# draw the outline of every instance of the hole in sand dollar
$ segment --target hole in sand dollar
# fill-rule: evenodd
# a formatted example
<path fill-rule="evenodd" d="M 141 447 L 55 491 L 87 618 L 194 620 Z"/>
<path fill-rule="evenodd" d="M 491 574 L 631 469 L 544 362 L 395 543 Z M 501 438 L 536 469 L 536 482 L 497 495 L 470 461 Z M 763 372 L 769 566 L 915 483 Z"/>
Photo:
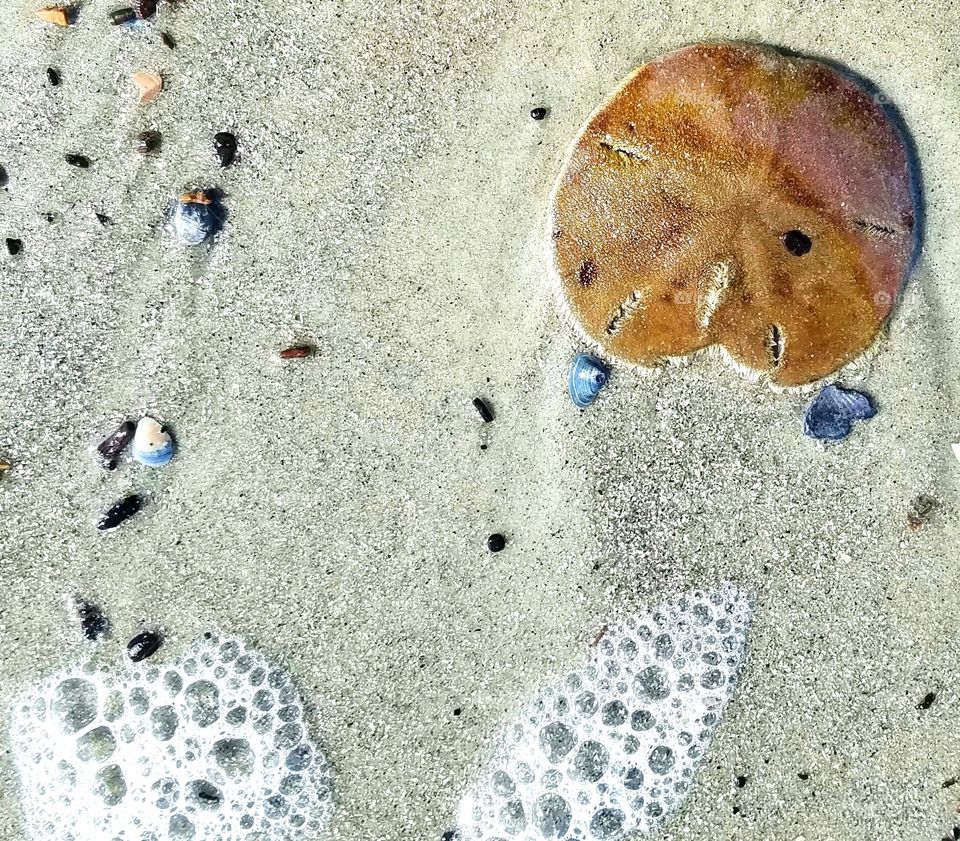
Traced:
<path fill-rule="evenodd" d="M 202 728 L 212 724 L 219 719 L 219 690 L 215 684 L 206 680 L 198 680 L 188 686 L 185 692 L 184 699 L 192 720 L 197 726 Z"/>
<path fill-rule="evenodd" d="M 100 726 L 89 731 L 78 738 L 76 746 L 76 755 L 82 762 L 103 762 L 113 754 L 116 748 L 116 740 L 112 731 L 106 726 Z"/>
<path fill-rule="evenodd" d="M 86 680 L 79 678 L 73 678 L 62 681 L 56 688 L 52 705 L 52 710 L 65 733 L 75 733 L 93 722 L 96 716 L 97 694 L 96 689 L 93 684 Z"/>

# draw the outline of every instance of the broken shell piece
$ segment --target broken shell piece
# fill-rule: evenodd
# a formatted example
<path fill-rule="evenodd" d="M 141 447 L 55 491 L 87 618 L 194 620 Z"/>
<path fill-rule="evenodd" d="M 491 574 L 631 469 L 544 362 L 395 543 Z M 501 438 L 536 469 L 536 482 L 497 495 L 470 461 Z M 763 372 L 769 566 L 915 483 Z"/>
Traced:
<path fill-rule="evenodd" d="M 311 356 L 314 350 L 312 346 L 308 345 L 298 345 L 283 349 L 278 353 L 281 360 L 299 359 Z"/>
<path fill-rule="evenodd" d="M 142 509 L 145 500 L 140 494 L 132 493 L 116 502 L 101 514 L 96 526 L 99 531 L 111 531 L 133 516 Z"/>
<path fill-rule="evenodd" d="M 159 74 L 142 72 L 134 73 L 131 80 L 137 85 L 138 91 L 138 104 L 145 104 L 154 101 L 159 95 L 163 86 L 163 79 Z"/>
<path fill-rule="evenodd" d="M 134 436 L 135 432 L 135 425 L 130 421 L 124 421 L 96 447 L 100 463 L 103 468 L 111 471 L 116 468 L 121 455 Z"/>
<path fill-rule="evenodd" d="M 568 390 L 574 405 L 582 409 L 592 404 L 607 381 L 609 376 L 609 369 L 597 358 L 585 353 L 578 353 L 571 364 L 568 377 Z"/>
<path fill-rule="evenodd" d="M 174 451 L 173 439 L 164 426 L 151 417 L 144 417 L 138 422 L 133 439 L 133 455 L 138 462 L 146 466 L 155 467 L 160 467 L 169 463 L 173 457 Z"/>
<path fill-rule="evenodd" d="M 960 460 L 960 443 L 952 443 L 951 446 L 952 451 L 959 462 Z"/>
<path fill-rule="evenodd" d="M 6 472 L 11 470 L 12 465 L 8 462 L 4 461 L 0 461 L 0 473 Z"/>
<path fill-rule="evenodd" d="M 826 387 L 808 404 L 803 423 L 803 433 L 809 437 L 829 441 L 839 441 L 851 434 L 855 420 L 867 420 L 878 414 L 869 395 L 853 389 L 848 389 L 832 383 Z"/>
<path fill-rule="evenodd" d="M 40 19 L 58 26 L 65 27 L 70 24 L 71 14 L 72 10 L 68 7 L 57 6 L 44 8 L 36 11 L 36 14 Z"/>
<path fill-rule="evenodd" d="M 222 226 L 225 216 L 225 211 L 215 192 L 207 191 L 196 191 L 181 195 L 173 212 L 173 229 L 180 240 L 186 245 L 200 245 L 218 231 Z"/>

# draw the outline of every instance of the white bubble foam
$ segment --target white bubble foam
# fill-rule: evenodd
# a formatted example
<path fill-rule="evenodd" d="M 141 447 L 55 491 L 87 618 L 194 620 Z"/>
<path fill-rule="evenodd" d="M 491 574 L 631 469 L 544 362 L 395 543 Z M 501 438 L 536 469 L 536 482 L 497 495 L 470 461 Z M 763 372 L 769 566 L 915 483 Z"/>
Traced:
<path fill-rule="evenodd" d="M 460 803 L 454 837 L 464 841 L 499 841 L 506 838 L 534 841 L 551 838 L 620 839 L 656 829 L 684 801 L 734 687 L 746 650 L 746 634 L 752 610 L 748 597 L 734 585 L 727 582 L 712 590 L 689 592 L 647 613 L 611 623 L 592 652 L 587 665 L 542 690 L 498 739 L 489 766 Z"/>
<path fill-rule="evenodd" d="M 14 706 L 10 737 L 21 782 L 21 796 L 30 837 L 47 841 L 161 841 L 186 839 L 228 841 L 282 841 L 317 834 L 332 814 L 332 772 L 327 760 L 306 733 L 300 696 L 287 674 L 240 641 L 209 636 L 186 651 L 176 663 L 167 666 L 155 659 L 101 671 L 89 664 L 68 668 L 26 691 Z"/>

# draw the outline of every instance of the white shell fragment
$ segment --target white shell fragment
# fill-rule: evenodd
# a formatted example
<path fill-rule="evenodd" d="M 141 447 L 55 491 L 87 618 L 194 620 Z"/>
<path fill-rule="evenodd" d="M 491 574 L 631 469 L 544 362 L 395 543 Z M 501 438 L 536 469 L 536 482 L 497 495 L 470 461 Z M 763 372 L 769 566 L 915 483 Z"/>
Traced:
<path fill-rule="evenodd" d="M 14 758 L 21 782 L 22 804 L 30 839 L 37 841 L 78 841 L 186 839 L 228 841 L 290 841 L 319 837 L 333 812 L 331 767 L 306 732 L 301 697 L 287 674 L 241 642 L 212 635 L 186 650 L 179 661 L 165 666 L 155 658 L 139 664 L 126 662 L 114 671 L 79 665 L 66 669 L 24 693 L 13 708 L 11 738 Z"/>
<path fill-rule="evenodd" d="M 952 443 L 951 446 L 952 451 L 957 460 L 960 461 L 960 443 Z"/>
<path fill-rule="evenodd" d="M 152 467 L 159 467 L 168 464 L 174 456 L 174 445 L 173 440 L 167 429 L 154 419 L 148 416 L 142 418 L 137 424 L 132 445 L 133 456 L 141 464 Z"/>
<path fill-rule="evenodd" d="M 753 607 L 744 593 L 730 582 L 711 590 L 689 592 L 643 615 L 629 617 L 610 625 L 595 647 L 587 664 L 541 691 L 500 737 L 486 770 L 460 803 L 454 837 L 462 841 L 492 841 L 504 838 L 528 841 L 557 838 L 610 841 L 653 831 L 685 800 L 725 707 L 732 696 L 746 650 L 746 635 Z"/>

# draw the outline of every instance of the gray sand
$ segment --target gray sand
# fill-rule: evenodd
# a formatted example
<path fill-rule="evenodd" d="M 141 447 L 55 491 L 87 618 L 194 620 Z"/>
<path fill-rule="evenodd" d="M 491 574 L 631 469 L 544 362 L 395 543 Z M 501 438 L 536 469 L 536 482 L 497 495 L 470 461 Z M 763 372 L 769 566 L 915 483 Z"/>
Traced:
<path fill-rule="evenodd" d="M 118 629 L 114 657 L 143 617 L 163 624 L 171 638 L 158 657 L 168 659 L 209 626 L 239 635 L 286 662 L 314 703 L 312 722 L 338 772 L 333 839 L 438 838 L 497 730 L 536 688 L 578 659 L 607 617 L 727 576 L 753 588 L 758 605 L 744 677 L 684 811 L 662 833 L 665 839 L 937 839 L 956 822 L 960 771 L 960 568 L 957 563 L 957 394 L 960 250 L 960 5 L 844 2 L 544 3 L 219 2 L 188 0 L 160 12 L 178 47 L 109 27 L 106 0 L 90 0 L 76 28 L 56 31 L 33 20 L 29 4 L 11 3 L 0 19 L 0 159 L 11 179 L 0 195 L 0 236 L 24 239 L 21 255 L 0 254 L 0 452 L 16 466 L 0 483 L 4 597 L 0 610 L 0 703 L 4 708 L 31 679 L 83 653 L 63 600 L 77 591 L 101 601 Z M 864 375 L 881 413 L 840 446 L 824 448 L 799 435 L 804 396 L 775 394 L 708 360 L 651 377 L 620 369 L 596 406 L 580 414 L 565 397 L 565 366 L 578 345 L 552 301 L 541 239 L 546 200 L 565 146 L 593 107 L 639 62 L 688 42 L 718 37 L 760 40 L 843 62 L 879 85 L 899 107 L 916 140 L 925 182 L 928 230 L 920 263 L 882 351 Z M 168 469 L 101 471 L 86 450 L 112 419 L 147 409 L 173 425 L 181 448 Z M 164 205 L 182 189 L 210 183 L 226 190 L 230 221 L 212 250 L 187 251 L 161 230 Z M 152 492 L 153 510 L 110 536 L 92 530 L 98 510 L 133 486 Z M 0 764 L 0 838 L 21 839 L 16 775 L 7 754 Z M 153 106 L 137 107 L 130 72 L 162 69 L 168 87 Z M 941 499 L 934 521 L 916 534 L 904 528 L 907 505 L 919 491 Z M 240 162 L 218 171 L 209 138 L 228 127 L 241 139 Z M 147 127 L 163 131 L 163 153 L 147 160 L 132 151 L 131 135 Z M 484 450 L 471 398 L 488 395 L 498 413 Z M 275 351 L 298 339 L 317 343 L 317 358 L 281 366 Z M 497 528 L 511 536 L 507 550 L 491 557 L 482 543 Z M 88 154 L 90 170 L 67 167 L 64 152 Z M 60 88 L 46 84 L 47 65 L 63 72 Z M 527 115 L 539 103 L 552 109 L 542 124 Z M 926 712 L 916 705 L 931 690 L 938 698 Z"/>

